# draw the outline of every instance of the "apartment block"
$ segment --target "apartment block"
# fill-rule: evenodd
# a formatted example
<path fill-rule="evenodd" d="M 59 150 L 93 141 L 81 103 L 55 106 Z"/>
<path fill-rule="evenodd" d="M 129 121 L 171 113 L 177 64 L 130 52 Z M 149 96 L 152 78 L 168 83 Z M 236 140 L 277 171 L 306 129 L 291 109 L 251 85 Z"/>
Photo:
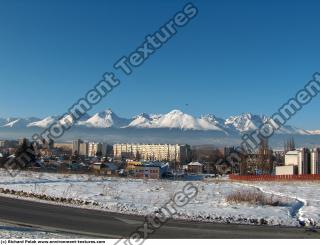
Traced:
<path fill-rule="evenodd" d="M 311 150 L 311 174 L 320 174 L 320 148 L 316 148 Z"/>
<path fill-rule="evenodd" d="M 88 156 L 89 152 L 89 144 L 86 142 L 80 144 L 79 155 L 84 156 Z"/>
<path fill-rule="evenodd" d="M 309 149 L 305 148 L 301 148 L 303 149 L 299 150 L 299 156 L 298 173 L 299 175 L 304 174 L 309 174 L 311 173 L 310 164 L 310 153 Z"/>
<path fill-rule="evenodd" d="M 76 139 L 78 140 L 74 140 L 72 143 L 72 153 L 76 153 L 76 151 L 79 155 L 80 153 L 80 145 L 84 142 L 80 139 Z"/>
<path fill-rule="evenodd" d="M 166 144 L 115 144 L 113 147 L 114 157 L 117 159 L 123 159 L 123 158 L 140 160 L 153 161 L 164 161 L 181 163 L 185 163 L 189 162 L 190 158 L 190 145 Z"/>
<path fill-rule="evenodd" d="M 74 140 L 72 146 L 73 154 L 76 150 L 77 151 L 79 155 L 93 157 L 97 155 L 97 153 L 101 153 L 103 157 L 104 156 L 107 156 L 105 155 L 110 154 L 110 149 L 113 147 L 105 143 L 95 142 L 83 142 L 82 140 L 78 139 L 79 140 Z"/>

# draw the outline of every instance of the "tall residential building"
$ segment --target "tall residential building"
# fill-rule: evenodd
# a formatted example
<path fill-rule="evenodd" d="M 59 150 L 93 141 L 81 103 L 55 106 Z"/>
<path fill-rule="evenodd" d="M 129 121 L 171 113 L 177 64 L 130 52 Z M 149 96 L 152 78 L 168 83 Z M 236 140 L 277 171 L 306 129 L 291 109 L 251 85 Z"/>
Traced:
<path fill-rule="evenodd" d="M 84 156 L 88 156 L 89 150 L 89 144 L 86 142 L 80 144 L 79 155 Z"/>
<path fill-rule="evenodd" d="M 102 155 L 102 144 L 100 143 L 90 142 L 88 145 L 88 155 L 89 157 L 93 157 L 97 155 L 98 152 L 99 154 L 99 151 Z"/>
<path fill-rule="evenodd" d="M 310 166 L 310 153 L 309 149 L 305 148 L 303 148 L 299 150 L 299 160 L 298 171 L 299 175 L 304 174 L 310 174 L 311 171 Z"/>
<path fill-rule="evenodd" d="M 113 147 L 114 157 L 117 159 L 127 158 L 131 159 L 142 160 L 161 161 L 165 161 L 181 163 L 186 163 L 190 161 L 190 145 L 166 144 L 115 144 Z"/>
<path fill-rule="evenodd" d="M 84 142 L 80 139 L 75 140 L 73 141 L 72 152 L 73 153 L 77 152 L 79 155 L 80 149 L 80 144 Z"/>
<path fill-rule="evenodd" d="M 316 149 L 312 149 L 311 154 L 311 174 L 320 174 L 320 148 L 314 148 Z"/>
<path fill-rule="evenodd" d="M 102 148 L 101 152 L 102 150 L 102 155 L 103 157 L 112 155 L 112 150 L 113 146 L 111 145 L 106 144 L 108 143 L 102 143 Z"/>
<path fill-rule="evenodd" d="M 73 142 L 73 152 L 77 151 L 79 155 L 84 156 L 94 157 L 97 156 L 97 153 L 104 157 L 105 156 L 108 154 L 110 154 L 110 151 L 112 148 L 113 147 L 105 143 L 88 142 L 84 142 L 80 140 L 76 140 L 74 141 Z"/>

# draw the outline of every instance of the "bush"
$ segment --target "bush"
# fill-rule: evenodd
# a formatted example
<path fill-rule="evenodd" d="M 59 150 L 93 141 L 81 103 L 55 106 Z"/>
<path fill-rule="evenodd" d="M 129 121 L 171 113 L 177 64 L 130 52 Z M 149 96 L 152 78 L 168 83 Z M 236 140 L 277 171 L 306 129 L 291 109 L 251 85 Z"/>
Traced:
<path fill-rule="evenodd" d="M 272 195 L 268 195 L 260 191 L 246 191 L 242 190 L 240 191 L 234 192 L 230 194 L 226 197 L 226 201 L 230 203 L 246 203 L 258 205 L 262 205 L 279 206 L 284 205 L 279 200 Z"/>

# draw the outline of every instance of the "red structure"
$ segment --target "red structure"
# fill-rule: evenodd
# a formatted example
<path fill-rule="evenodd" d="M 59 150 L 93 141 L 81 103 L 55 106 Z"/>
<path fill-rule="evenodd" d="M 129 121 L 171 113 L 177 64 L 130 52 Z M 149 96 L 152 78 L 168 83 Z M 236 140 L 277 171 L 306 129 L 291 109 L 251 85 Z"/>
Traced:
<path fill-rule="evenodd" d="M 290 180 L 295 181 L 311 181 L 320 180 L 320 174 L 313 175 L 309 174 L 307 175 L 229 175 L 229 178 L 232 180 L 243 181 L 286 181 Z"/>

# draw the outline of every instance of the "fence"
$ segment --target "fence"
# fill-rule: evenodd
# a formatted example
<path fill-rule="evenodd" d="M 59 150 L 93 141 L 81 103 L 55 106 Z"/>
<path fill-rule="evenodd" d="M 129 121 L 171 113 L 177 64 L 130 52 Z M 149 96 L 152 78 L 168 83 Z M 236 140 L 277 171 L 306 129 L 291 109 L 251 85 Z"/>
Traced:
<path fill-rule="evenodd" d="M 307 174 L 305 175 L 229 175 L 229 178 L 232 180 L 245 181 L 288 181 L 292 180 L 293 181 L 311 181 L 320 180 L 320 174 Z"/>

